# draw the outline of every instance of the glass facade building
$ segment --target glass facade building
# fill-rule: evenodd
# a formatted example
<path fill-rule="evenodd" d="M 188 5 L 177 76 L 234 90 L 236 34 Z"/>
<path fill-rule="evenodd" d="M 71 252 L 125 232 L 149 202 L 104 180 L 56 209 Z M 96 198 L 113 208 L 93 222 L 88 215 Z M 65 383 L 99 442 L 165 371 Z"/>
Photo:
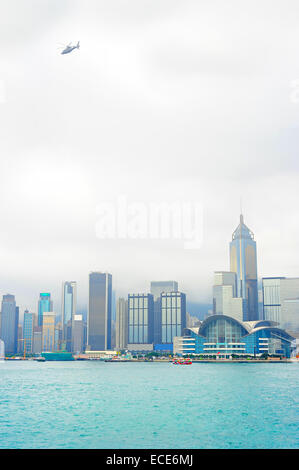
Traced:
<path fill-rule="evenodd" d="M 154 340 L 154 300 L 152 294 L 128 294 L 128 344 L 151 344 Z"/>
<path fill-rule="evenodd" d="M 276 322 L 263 320 L 248 322 L 242 322 L 230 317 L 223 315 L 212 315 L 202 322 L 201 326 L 197 328 L 187 328 L 185 331 L 185 336 L 176 338 L 174 342 L 175 345 L 174 352 L 180 354 L 198 354 L 210 356 L 217 356 L 221 358 L 229 358 L 232 354 L 258 356 L 264 353 L 273 354 L 278 354 L 288 358 L 291 356 L 293 337 L 285 331 L 279 328 Z"/>
<path fill-rule="evenodd" d="M 112 312 L 112 275 L 107 273 L 93 272 L 89 276 L 89 302 L 87 324 L 88 348 L 92 351 L 102 351 L 111 349 L 111 334 Z"/>
<path fill-rule="evenodd" d="M 49 293 L 40 293 L 40 295 L 38 303 L 38 326 L 42 326 L 43 322 L 43 314 L 47 312 L 52 312 L 53 310 L 53 303 L 51 299 L 51 294 Z"/>
<path fill-rule="evenodd" d="M 25 353 L 32 353 L 33 351 L 33 339 L 34 323 L 35 317 L 34 313 L 30 312 L 27 310 L 25 310 L 24 315 L 23 327 L 23 331 L 24 349 Z"/>
<path fill-rule="evenodd" d="M 62 326 L 67 325 L 67 323 L 72 321 L 73 317 L 76 313 L 76 282 L 73 281 L 69 282 L 68 281 L 63 283 L 62 288 Z"/>
<path fill-rule="evenodd" d="M 289 332 L 298 338 L 299 336 L 299 297 L 294 299 L 286 299 L 282 302 L 281 317 L 281 324 L 280 322 L 281 327 Z"/>
<path fill-rule="evenodd" d="M 1 312 L 1 321 L 0 338 L 4 341 L 6 353 L 17 353 L 18 347 L 18 331 L 19 313 L 19 309 L 16 305 L 15 299 L 14 295 L 7 294 L 3 296 Z"/>
<path fill-rule="evenodd" d="M 62 314 L 62 340 L 65 348 L 68 352 L 72 351 L 72 325 L 74 317 L 76 314 L 76 303 L 77 299 L 76 286 L 76 282 L 72 281 L 67 281 L 62 283 L 62 306 L 61 310 Z"/>
<path fill-rule="evenodd" d="M 275 321 L 280 323 L 281 317 L 281 310 L 280 287 L 280 283 L 282 278 L 263 278 L 262 282 L 263 284 L 263 313 L 264 319 Z"/>
<path fill-rule="evenodd" d="M 183 330 L 186 326 L 186 294 L 179 292 L 170 292 L 168 293 L 162 293 L 160 297 L 160 301 L 161 315 L 160 319 L 161 323 L 161 343 L 172 343 L 175 336 L 180 336 Z"/>
<path fill-rule="evenodd" d="M 250 230 L 244 223 L 243 215 L 241 215 L 239 225 L 233 233 L 231 242 L 230 243 L 230 271 L 236 273 L 237 277 L 237 289 L 236 296 L 245 299 L 243 317 L 243 321 L 253 321 L 258 320 L 258 297 L 257 274 L 257 263 L 256 244 L 253 233 Z"/>
<path fill-rule="evenodd" d="M 153 294 L 129 294 L 128 299 L 128 347 L 132 344 L 144 344 L 167 345 L 168 350 L 172 349 L 173 338 L 182 334 L 183 331 L 186 326 L 186 294 L 176 291 L 159 293 L 159 298 L 155 300 Z"/>
<path fill-rule="evenodd" d="M 263 302 L 263 315 L 264 319 L 277 322 L 279 323 L 280 327 L 288 331 L 297 335 L 299 332 L 299 278 L 274 277 L 262 278 Z"/>

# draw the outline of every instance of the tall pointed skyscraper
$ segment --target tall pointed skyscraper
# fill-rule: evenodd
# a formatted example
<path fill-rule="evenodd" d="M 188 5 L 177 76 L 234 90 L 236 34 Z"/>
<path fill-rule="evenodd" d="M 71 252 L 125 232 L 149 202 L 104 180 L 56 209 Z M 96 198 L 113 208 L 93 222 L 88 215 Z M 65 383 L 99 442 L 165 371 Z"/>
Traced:
<path fill-rule="evenodd" d="M 72 333 L 71 331 L 72 327 L 72 323 L 76 314 L 76 281 L 65 281 L 62 285 L 62 338 L 64 341 L 64 345 L 69 353 L 72 349 Z"/>
<path fill-rule="evenodd" d="M 256 244 L 253 233 L 250 230 L 244 223 L 243 215 L 241 213 L 240 218 L 240 223 L 233 233 L 231 242 L 230 243 L 230 271 L 237 273 L 237 297 L 241 297 L 245 300 L 244 304 L 244 321 L 249 321 L 258 320 L 258 299 L 257 276 L 257 263 Z"/>

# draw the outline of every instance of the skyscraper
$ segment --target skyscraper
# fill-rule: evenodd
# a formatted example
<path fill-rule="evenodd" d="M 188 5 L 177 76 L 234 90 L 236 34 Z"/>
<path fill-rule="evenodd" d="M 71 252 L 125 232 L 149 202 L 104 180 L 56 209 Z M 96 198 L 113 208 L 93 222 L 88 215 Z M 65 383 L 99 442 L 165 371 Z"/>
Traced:
<path fill-rule="evenodd" d="M 128 348 L 132 350 L 132 345 L 140 345 L 153 344 L 154 340 L 154 302 L 152 294 L 128 294 Z"/>
<path fill-rule="evenodd" d="M 127 300 L 123 298 L 119 298 L 117 301 L 116 310 L 116 349 L 119 350 L 125 349 L 127 347 L 128 339 L 128 304 Z"/>
<path fill-rule="evenodd" d="M 179 292 L 168 292 L 166 293 L 161 293 L 160 303 L 161 307 L 161 343 L 166 344 L 164 343 L 170 344 L 173 342 L 173 338 L 177 336 L 181 336 L 183 333 L 183 331 L 186 327 L 186 294 Z M 157 328 L 157 325 L 154 327 Z"/>
<path fill-rule="evenodd" d="M 262 278 L 263 294 L 263 314 L 265 320 L 271 320 L 279 323 L 279 327 L 289 332 L 294 335 L 298 335 L 299 331 L 299 278 L 271 277 L 271 278 Z"/>
<path fill-rule="evenodd" d="M 76 313 L 76 301 L 77 297 L 76 290 L 76 282 L 74 281 L 65 281 L 67 282 L 63 282 L 62 289 L 62 322 L 63 328 L 70 321 L 72 321 L 73 317 Z"/>
<path fill-rule="evenodd" d="M 23 331 L 22 326 L 20 323 L 18 326 L 18 330 L 17 347 L 17 353 L 19 354 L 23 354 L 24 352 Z"/>
<path fill-rule="evenodd" d="M 1 327 L 0 338 L 4 341 L 5 347 L 5 352 L 13 354 L 17 352 L 18 346 L 18 331 L 19 311 L 19 307 L 16 306 L 15 298 L 14 295 L 7 294 L 3 296 L 1 313 Z"/>
<path fill-rule="evenodd" d="M 256 244 L 253 233 L 250 230 L 244 223 L 243 215 L 241 213 L 240 218 L 240 223 L 233 233 L 231 242 L 230 243 L 230 271 L 236 273 L 237 277 L 237 289 L 236 296 L 241 297 L 245 300 L 243 321 L 249 321 L 258 320 L 258 298 L 257 275 L 257 263 Z"/>
<path fill-rule="evenodd" d="M 72 349 L 71 347 L 72 352 L 76 353 L 77 354 L 82 353 L 84 348 L 84 327 L 83 316 L 78 314 L 77 314 L 73 316 L 72 325 Z"/>
<path fill-rule="evenodd" d="M 51 294 L 49 293 L 40 293 L 40 295 L 38 303 L 38 326 L 42 326 L 43 318 L 43 314 L 46 312 L 51 312 L 53 309 L 53 303 L 51 299 Z"/>
<path fill-rule="evenodd" d="M 111 349 L 111 326 L 112 304 L 112 275 L 107 273 L 95 272 L 89 273 L 89 302 L 87 324 L 88 346 L 91 351 L 102 351 Z"/>
<path fill-rule="evenodd" d="M 38 326 L 34 326 L 33 333 L 33 347 L 32 352 L 35 354 L 40 354 L 42 351 L 42 327 Z"/>
<path fill-rule="evenodd" d="M 42 333 L 42 351 L 45 352 L 53 352 L 55 348 L 55 318 L 56 316 L 54 312 L 46 312 L 43 314 Z"/>
<path fill-rule="evenodd" d="M 76 281 L 67 281 L 62 283 L 62 305 L 61 309 L 62 321 L 62 338 L 67 351 L 71 352 L 72 348 L 72 324 L 74 317 L 76 313 L 76 303 L 77 299 L 76 286 Z"/>
<path fill-rule="evenodd" d="M 237 276 L 235 272 L 228 272 L 218 271 L 214 273 L 213 300 L 213 314 L 220 314 L 229 316 L 235 318 L 236 320 L 243 321 L 243 317 L 244 307 L 245 302 L 243 298 L 236 295 L 237 289 Z"/>
<path fill-rule="evenodd" d="M 27 355 L 27 353 L 32 353 L 33 351 L 33 333 L 34 329 L 35 317 L 34 313 L 30 312 L 27 310 L 25 310 L 24 314 L 23 327 L 24 351 Z"/>

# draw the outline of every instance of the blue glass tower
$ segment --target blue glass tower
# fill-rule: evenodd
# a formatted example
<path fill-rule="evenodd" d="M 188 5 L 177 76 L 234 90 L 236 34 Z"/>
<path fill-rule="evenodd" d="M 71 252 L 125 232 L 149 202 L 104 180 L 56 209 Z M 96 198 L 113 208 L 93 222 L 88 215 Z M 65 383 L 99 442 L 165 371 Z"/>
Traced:
<path fill-rule="evenodd" d="M 40 297 L 38 303 L 38 326 L 42 326 L 43 322 L 43 313 L 48 312 L 52 312 L 53 310 L 53 303 L 51 299 L 51 294 L 49 293 L 40 293 Z"/>
<path fill-rule="evenodd" d="M 154 337 L 154 304 L 153 295 L 149 294 L 128 294 L 128 343 L 133 344 L 148 344 L 153 343 Z"/>
<path fill-rule="evenodd" d="M 257 276 L 257 263 L 256 244 L 253 233 L 251 231 L 244 223 L 243 215 L 241 213 L 240 218 L 240 223 L 233 233 L 231 242 L 230 243 L 230 271 L 236 273 L 237 277 L 237 297 L 240 297 L 244 299 L 244 321 L 251 321 L 258 320 L 258 299 Z"/>
<path fill-rule="evenodd" d="M 34 313 L 30 312 L 27 310 L 25 310 L 24 314 L 23 329 L 24 349 L 26 353 L 32 353 L 33 349 L 33 339 L 34 319 Z"/>
<path fill-rule="evenodd" d="M 76 314 L 76 282 L 72 281 L 63 282 L 62 289 L 62 337 L 65 342 L 66 350 L 70 352 L 71 350 L 72 332 L 71 334 L 72 324 L 73 320 Z"/>
<path fill-rule="evenodd" d="M 17 352 L 18 338 L 18 329 L 19 313 L 19 309 L 16 305 L 14 294 L 13 296 L 8 294 L 3 296 L 1 314 L 1 327 L 0 338 L 4 341 L 6 353 L 13 353 L 13 354 Z"/>

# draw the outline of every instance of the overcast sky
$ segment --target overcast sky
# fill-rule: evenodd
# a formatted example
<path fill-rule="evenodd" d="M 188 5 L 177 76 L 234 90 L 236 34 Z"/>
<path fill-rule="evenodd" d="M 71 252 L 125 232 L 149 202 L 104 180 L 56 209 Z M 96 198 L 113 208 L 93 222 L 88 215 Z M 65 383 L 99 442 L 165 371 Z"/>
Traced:
<path fill-rule="evenodd" d="M 298 160 L 299 112 L 299 5 L 298 0 L 218 0 L 0 0 L 0 221 L 0 294 L 13 293 L 22 310 L 26 307 L 36 311 L 39 292 L 50 291 L 59 310 L 62 280 L 78 281 L 78 299 L 80 306 L 87 302 L 88 272 L 95 270 L 112 272 L 113 287 L 119 295 L 148 291 L 150 280 L 175 280 L 192 301 L 210 302 L 214 270 L 229 270 L 229 242 L 239 220 L 241 196 L 245 222 L 254 233 L 257 243 L 259 276 L 299 276 Z M 97 206 L 104 202 L 115 203 L 122 194 L 130 203 L 173 202 L 199 203 L 203 208 L 203 243 L 198 250 L 186 250 L 181 240 L 165 240 L 99 239 L 96 234 Z M 60 55 L 59 44 L 81 41 L 81 48 L 67 55 Z"/>

